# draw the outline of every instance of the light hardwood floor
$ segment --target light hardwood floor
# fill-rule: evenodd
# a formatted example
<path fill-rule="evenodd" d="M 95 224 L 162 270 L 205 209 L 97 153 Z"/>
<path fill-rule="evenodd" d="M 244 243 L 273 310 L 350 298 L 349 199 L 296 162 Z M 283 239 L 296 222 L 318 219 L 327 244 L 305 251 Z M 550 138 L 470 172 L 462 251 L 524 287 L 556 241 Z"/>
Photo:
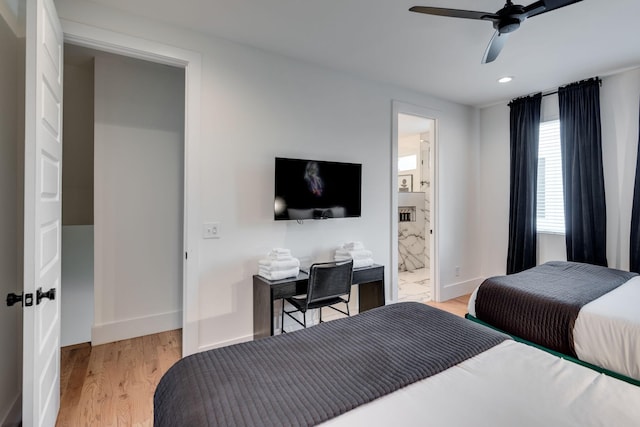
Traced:
<path fill-rule="evenodd" d="M 462 296 L 440 303 L 431 301 L 426 304 L 449 312 L 450 312 L 459 316 L 464 317 L 467 312 L 467 307 L 469 299 L 471 295 L 470 294 Z"/>
<path fill-rule="evenodd" d="M 153 426 L 153 394 L 161 377 L 181 356 L 181 330 L 175 330 L 92 347 L 88 343 L 75 346 L 63 347 L 61 351 L 61 404 L 56 426 Z"/>
<path fill-rule="evenodd" d="M 181 329 L 92 347 L 88 343 L 61 348 L 61 404 L 57 423 L 57 427 L 96 426 L 153 426 L 153 394 L 161 377 L 181 356 Z M 469 295 L 440 303 L 431 302 L 427 304 L 464 317 Z"/>

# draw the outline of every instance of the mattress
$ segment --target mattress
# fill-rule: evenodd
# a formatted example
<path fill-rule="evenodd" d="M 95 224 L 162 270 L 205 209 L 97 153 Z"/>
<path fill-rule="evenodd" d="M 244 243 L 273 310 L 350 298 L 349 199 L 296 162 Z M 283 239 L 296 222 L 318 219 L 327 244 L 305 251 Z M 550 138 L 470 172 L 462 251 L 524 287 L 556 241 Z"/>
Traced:
<path fill-rule="evenodd" d="M 628 427 L 640 425 L 640 388 L 515 341 L 506 341 L 454 367 L 348 412 L 323 424 L 327 427 L 378 426 L 436 426 L 459 427 L 477 426 L 481 427 L 604 426 Z"/>
<path fill-rule="evenodd" d="M 640 276 L 634 276 L 623 284 L 602 296 L 584 305 L 578 313 L 573 329 L 573 345 L 578 359 L 596 366 L 621 374 L 634 380 L 640 381 L 640 311 L 637 306 L 640 299 Z M 479 288 L 476 288 L 469 299 L 468 306 L 468 312 L 471 316 L 476 317 L 475 303 L 477 294 Z"/>

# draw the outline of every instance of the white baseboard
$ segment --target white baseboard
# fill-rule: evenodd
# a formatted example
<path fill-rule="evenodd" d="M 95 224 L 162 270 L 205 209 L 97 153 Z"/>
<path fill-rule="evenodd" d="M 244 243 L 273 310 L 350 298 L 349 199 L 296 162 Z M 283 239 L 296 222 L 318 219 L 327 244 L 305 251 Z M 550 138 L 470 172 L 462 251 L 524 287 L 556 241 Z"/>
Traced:
<path fill-rule="evenodd" d="M 440 290 L 440 302 L 449 300 L 454 298 L 472 293 L 475 288 L 479 286 L 484 279 L 480 278 L 477 278 L 469 280 L 448 285 L 444 287 Z"/>
<path fill-rule="evenodd" d="M 219 342 L 218 343 L 203 345 L 198 347 L 198 352 L 205 351 L 240 343 L 251 341 L 253 340 L 253 335 L 249 335 L 231 340 Z"/>
<path fill-rule="evenodd" d="M 13 404 L 3 420 L 0 420 L 0 426 L 5 427 L 17 427 L 22 425 L 22 396 L 19 392 Z"/>
<path fill-rule="evenodd" d="M 119 321 L 100 324 L 93 326 L 91 340 L 93 345 L 98 345 L 141 336 L 182 328 L 182 311 L 170 312 Z"/>

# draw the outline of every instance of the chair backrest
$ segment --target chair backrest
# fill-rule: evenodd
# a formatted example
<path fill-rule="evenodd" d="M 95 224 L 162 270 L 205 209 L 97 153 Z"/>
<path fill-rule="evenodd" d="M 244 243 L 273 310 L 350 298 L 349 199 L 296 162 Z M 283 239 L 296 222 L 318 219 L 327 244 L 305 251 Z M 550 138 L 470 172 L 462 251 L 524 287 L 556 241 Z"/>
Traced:
<path fill-rule="evenodd" d="M 353 271 L 353 260 L 336 261 L 312 264 L 310 268 L 307 295 L 307 304 L 314 303 L 344 295 L 350 295 Z"/>

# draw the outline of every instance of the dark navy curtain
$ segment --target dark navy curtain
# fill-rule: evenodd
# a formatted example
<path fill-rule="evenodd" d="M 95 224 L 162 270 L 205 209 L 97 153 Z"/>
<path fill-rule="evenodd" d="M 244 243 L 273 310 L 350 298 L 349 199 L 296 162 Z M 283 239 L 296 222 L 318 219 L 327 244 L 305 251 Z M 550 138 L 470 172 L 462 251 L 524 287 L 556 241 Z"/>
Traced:
<path fill-rule="evenodd" d="M 631 225 L 630 246 L 630 271 L 636 272 L 640 272 L 640 135 L 637 149 L 638 153 L 636 164 L 635 186 L 634 189 Z"/>
<path fill-rule="evenodd" d="M 536 265 L 536 210 L 538 154 L 540 118 L 540 110 L 542 95 L 538 94 L 532 96 L 513 100 L 510 104 L 510 193 L 509 220 L 509 235 L 507 265 L 507 274 L 519 272 L 532 267 Z"/>
<path fill-rule="evenodd" d="M 562 87 L 558 90 L 562 157 L 567 260 L 607 266 L 606 251 L 606 212 L 601 139 L 600 105 L 599 98 L 600 80 L 595 78 Z"/>

